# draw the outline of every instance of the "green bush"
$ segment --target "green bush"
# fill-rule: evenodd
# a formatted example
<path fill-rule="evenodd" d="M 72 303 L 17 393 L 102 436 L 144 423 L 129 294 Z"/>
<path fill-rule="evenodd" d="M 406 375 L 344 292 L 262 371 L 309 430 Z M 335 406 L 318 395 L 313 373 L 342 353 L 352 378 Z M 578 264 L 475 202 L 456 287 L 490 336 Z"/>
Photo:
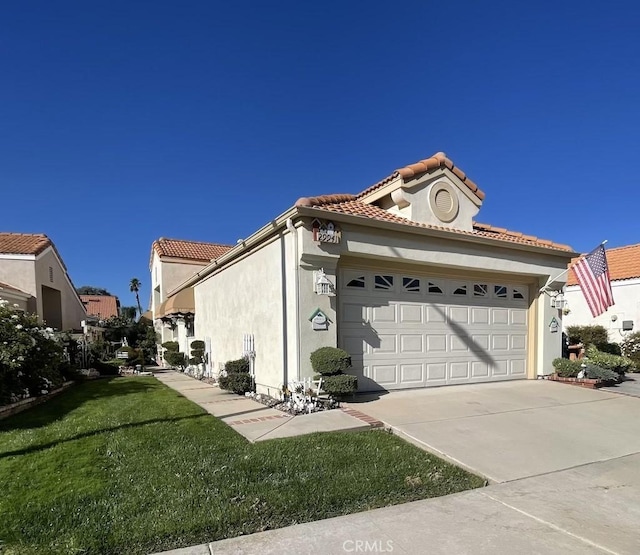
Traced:
<path fill-rule="evenodd" d="M 94 368 L 103 376 L 114 376 L 119 374 L 119 365 L 123 364 L 123 360 L 117 360 L 118 365 L 113 364 L 112 361 L 107 362 L 96 360 L 90 366 Z"/>
<path fill-rule="evenodd" d="M 348 353 L 342 349 L 331 347 L 321 347 L 311 353 L 310 358 L 313 369 L 315 373 L 325 376 L 339 375 L 351 367 L 351 359 Z"/>
<path fill-rule="evenodd" d="M 189 359 L 189 363 L 195 365 L 203 363 L 204 362 L 205 342 L 200 340 L 195 340 L 190 343 L 191 351 L 191 358 Z"/>
<path fill-rule="evenodd" d="M 178 352 L 179 350 L 179 343 L 176 341 L 168 341 L 161 344 L 161 346 L 169 352 Z"/>
<path fill-rule="evenodd" d="M 585 369 L 585 373 L 587 378 L 592 379 L 599 379 L 606 382 L 615 383 L 620 381 L 620 377 L 618 373 L 605 368 L 602 368 L 596 365 L 587 363 Z"/>
<path fill-rule="evenodd" d="M 586 356 L 589 362 L 604 369 L 610 370 L 624 376 L 625 372 L 630 371 L 634 368 L 634 364 L 632 360 L 626 357 L 611 354 L 600 351 L 592 345 L 586 348 Z"/>
<path fill-rule="evenodd" d="M 571 360 L 564 358 L 555 358 L 552 363 L 557 374 L 562 377 L 576 377 L 578 373 L 582 370 L 580 360 Z"/>
<path fill-rule="evenodd" d="M 622 354 L 634 362 L 634 368 L 630 371 L 640 371 L 640 332 L 634 332 L 625 338 L 621 345 Z"/>
<path fill-rule="evenodd" d="M 572 326 L 568 326 L 566 332 L 569 338 L 569 344 L 583 343 L 585 346 L 591 344 L 596 346 L 609 343 L 608 333 L 605 327 L 600 325 L 583 326 L 576 325 Z"/>
<path fill-rule="evenodd" d="M 616 343 L 605 343 L 596 345 L 597 349 L 602 352 L 614 355 L 621 356 L 622 355 L 621 346 Z"/>
<path fill-rule="evenodd" d="M 224 366 L 224 370 L 228 373 L 249 373 L 250 369 L 249 360 L 245 358 L 235 360 L 227 361 Z"/>
<path fill-rule="evenodd" d="M 357 391 L 357 377 L 352 375 L 344 374 L 340 374 L 338 375 L 330 375 L 323 378 L 322 388 L 328 395 L 339 398 L 352 395 Z"/>
<path fill-rule="evenodd" d="M 165 360 L 170 366 L 182 369 L 186 368 L 187 362 L 184 352 L 167 351 L 164 356 Z"/>
<path fill-rule="evenodd" d="M 247 372 L 231 372 L 224 376 L 220 376 L 218 382 L 220 388 L 238 394 L 243 394 L 252 390 L 252 380 L 250 374 Z"/>

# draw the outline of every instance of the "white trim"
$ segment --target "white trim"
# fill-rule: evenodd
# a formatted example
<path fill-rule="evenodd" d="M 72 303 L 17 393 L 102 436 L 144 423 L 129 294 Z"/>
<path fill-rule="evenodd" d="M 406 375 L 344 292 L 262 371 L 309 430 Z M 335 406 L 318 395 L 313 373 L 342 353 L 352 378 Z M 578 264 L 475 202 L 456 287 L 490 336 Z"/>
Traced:
<path fill-rule="evenodd" d="M 35 261 L 36 259 L 36 255 L 28 254 L 0 254 L 0 260 L 20 260 Z"/>

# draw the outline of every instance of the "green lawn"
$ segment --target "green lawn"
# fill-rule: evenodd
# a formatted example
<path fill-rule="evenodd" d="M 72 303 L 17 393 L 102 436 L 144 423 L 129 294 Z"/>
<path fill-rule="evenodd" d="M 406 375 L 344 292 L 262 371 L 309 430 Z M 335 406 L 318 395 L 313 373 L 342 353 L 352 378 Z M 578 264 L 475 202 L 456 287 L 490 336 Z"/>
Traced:
<path fill-rule="evenodd" d="M 440 495 L 481 486 L 483 481 L 382 431 L 316 434 L 252 444 L 217 419 L 152 378 L 115 378 L 84 383 L 36 408 L 0 422 L 0 553 L 127 553 L 150 553 Z"/>

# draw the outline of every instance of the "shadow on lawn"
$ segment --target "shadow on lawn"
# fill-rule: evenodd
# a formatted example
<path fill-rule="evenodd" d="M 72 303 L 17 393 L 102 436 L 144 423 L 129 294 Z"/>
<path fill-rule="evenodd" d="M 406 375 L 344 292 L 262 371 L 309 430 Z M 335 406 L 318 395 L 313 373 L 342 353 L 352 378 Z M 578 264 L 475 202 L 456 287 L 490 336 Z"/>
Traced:
<path fill-rule="evenodd" d="M 0 453 L 0 459 L 14 456 L 18 456 L 45 450 L 56 446 L 62 444 L 105 433 L 139 427 L 151 424 L 173 422 L 199 418 L 208 417 L 208 414 L 197 414 L 187 416 L 172 418 L 160 418 L 143 421 L 124 424 L 116 426 L 103 428 L 82 433 L 56 440 L 11 451 Z"/>
<path fill-rule="evenodd" d="M 91 401 L 116 396 L 120 397 L 132 394 L 144 393 L 156 390 L 163 389 L 163 385 L 154 380 L 142 381 L 128 378 L 113 377 L 79 383 L 68 390 L 42 404 L 0 421 L 0 432 L 13 430 L 37 428 L 48 425 L 62 418 L 85 403 Z"/>

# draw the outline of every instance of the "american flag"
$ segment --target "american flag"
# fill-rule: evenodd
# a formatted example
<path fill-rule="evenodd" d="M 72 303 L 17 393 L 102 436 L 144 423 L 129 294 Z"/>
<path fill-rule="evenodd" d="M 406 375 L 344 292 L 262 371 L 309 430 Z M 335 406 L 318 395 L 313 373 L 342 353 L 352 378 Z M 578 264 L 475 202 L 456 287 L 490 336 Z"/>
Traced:
<path fill-rule="evenodd" d="M 600 245 L 590 253 L 578 261 L 573 267 L 582 291 L 594 318 L 606 311 L 609 306 L 613 306 L 614 303 L 604 245 Z"/>

